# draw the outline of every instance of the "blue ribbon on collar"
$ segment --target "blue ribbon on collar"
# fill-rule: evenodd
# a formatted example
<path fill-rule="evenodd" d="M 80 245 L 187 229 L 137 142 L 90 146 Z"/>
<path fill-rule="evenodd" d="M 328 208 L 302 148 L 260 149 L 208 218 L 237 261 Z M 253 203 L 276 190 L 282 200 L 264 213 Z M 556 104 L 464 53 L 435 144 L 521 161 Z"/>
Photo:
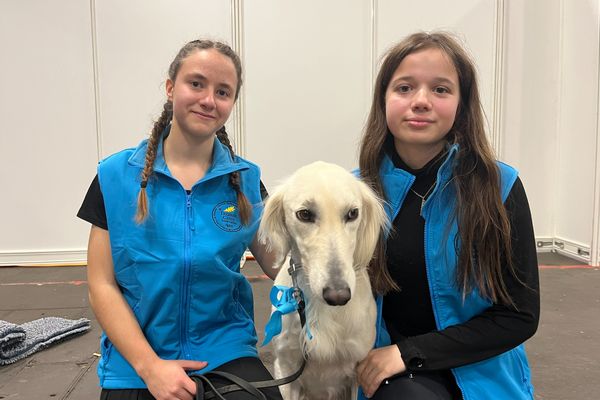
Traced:
<path fill-rule="evenodd" d="M 282 316 L 298 310 L 299 304 L 294 297 L 294 288 L 285 286 L 275 285 L 270 292 L 270 299 L 271 303 L 275 309 L 272 314 L 265 328 L 265 337 L 261 346 L 267 345 L 273 337 L 279 335 L 282 329 Z M 309 330 L 308 325 L 306 325 L 307 336 L 312 340 L 312 335 Z"/>

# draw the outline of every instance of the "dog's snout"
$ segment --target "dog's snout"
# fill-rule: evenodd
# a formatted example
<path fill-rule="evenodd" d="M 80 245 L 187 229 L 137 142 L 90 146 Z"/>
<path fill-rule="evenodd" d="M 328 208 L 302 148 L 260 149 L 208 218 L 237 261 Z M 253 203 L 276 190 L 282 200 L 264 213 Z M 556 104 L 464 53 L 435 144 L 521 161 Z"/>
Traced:
<path fill-rule="evenodd" d="M 351 296 L 351 292 L 348 287 L 338 288 L 325 287 L 323 290 L 323 297 L 327 304 L 334 306 L 341 306 L 346 304 L 350 300 Z"/>

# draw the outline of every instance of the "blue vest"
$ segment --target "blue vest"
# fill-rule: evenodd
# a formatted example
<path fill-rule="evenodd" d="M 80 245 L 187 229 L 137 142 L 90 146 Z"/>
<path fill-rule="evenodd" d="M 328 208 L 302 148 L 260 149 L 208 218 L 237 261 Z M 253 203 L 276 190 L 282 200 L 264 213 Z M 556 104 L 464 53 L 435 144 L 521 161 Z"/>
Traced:
<path fill-rule="evenodd" d="M 258 166 L 238 157 L 233 161 L 227 148 L 215 138 L 212 164 L 204 177 L 194 185 L 189 195 L 170 173 L 164 160 L 162 140 L 158 148 L 153 173 L 148 182 L 149 217 L 142 225 L 134 221 L 140 184 L 140 174 L 145 162 L 146 140 L 136 148 L 124 150 L 105 159 L 98 165 L 98 176 L 105 204 L 116 281 L 152 348 L 162 359 L 182 359 L 208 361 L 207 371 L 233 359 L 246 356 L 257 357 L 256 338 L 253 317 L 253 298 L 250 284 L 240 272 L 240 258 L 255 235 L 263 208 L 259 189 L 260 173 Z M 101 386 L 108 389 L 125 388 L 146 388 L 145 383 L 103 333 L 98 371 Z M 243 191 L 254 208 L 249 226 L 242 225 L 238 214 L 236 193 L 229 183 L 229 173 L 240 170 Z"/>
<path fill-rule="evenodd" d="M 455 282 L 457 256 L 454 243 L 458 230 L 456 221 L 452 214 L 456 198 L 455 187 L 450 183 L 453 162 L 459 147 L 454 145 L 449 148 L 449 154 L 438 170 L 436 187 L 425 203 L 422 212 L 425 223 L 425 260 L 433 310 L 438 331 L 467 321 L 491 306 L 491 302 L 481 297 L 478 291 L 474 291 L 463 299 L 463 295 L 457 288 Z M 533 388 L 524 346 L 521 345 L 500 355 L 472 364 L 452 369 L 454 375 L 465 400 L 479 400 L 483 399 L 508 400 L 533 399 Z M 386 211 L 391 221 L 395 219 L 414 180 L 414 176 L 403 170 L 396 168 L 389 157 L 385 156 L 379 169 L 387 202 Z M 501 178 L 501 199 L 505 201 L 518 175 L 515 169 L 498 161 Z M 382 296 L 377 297 L 377 310 L 378 308 L 376 348 L 391 344 L 382 316 Z"/>

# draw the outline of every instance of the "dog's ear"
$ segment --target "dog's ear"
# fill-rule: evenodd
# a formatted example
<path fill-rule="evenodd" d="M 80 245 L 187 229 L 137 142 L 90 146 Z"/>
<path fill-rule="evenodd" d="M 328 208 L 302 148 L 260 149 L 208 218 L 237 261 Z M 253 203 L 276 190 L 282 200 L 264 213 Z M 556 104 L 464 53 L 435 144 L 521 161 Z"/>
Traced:
<path fill-rule="evenodd" d="M 358 230 L 358 239 L 354 254 L 354 264 L 360 267 L 364 267 L 368 265 L 372 258 L 380 233 L 389 229 L 390 223 L 383 206 L 383 203 L 369 186 L 357 179 L 359 184 L 360 192 L 362 199 L 362 215 L 360 224 Z"/>
<path fill-rule="evenodd" d="M 282 186 L 275 190 L 275 192 L 267 198 L 263 214 L 258 232 L 260 242 L 266 245 L 268 250 L 274 252 L 276 257 L 274 267 L 279 268 L 285 261 L 290 249 L 289 245 L 290 241 L 290 237 L 285 224 L 285 217 L 283 205 L 284 187 Z"/>

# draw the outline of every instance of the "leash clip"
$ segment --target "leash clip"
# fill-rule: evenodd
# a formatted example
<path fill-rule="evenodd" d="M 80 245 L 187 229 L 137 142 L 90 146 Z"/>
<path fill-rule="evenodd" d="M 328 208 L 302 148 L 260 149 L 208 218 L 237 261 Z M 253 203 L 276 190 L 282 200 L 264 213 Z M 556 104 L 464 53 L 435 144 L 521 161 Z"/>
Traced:
<path fill-rule="evenodd" d="M 305 303 L 302 290 L 299 287 L 297 281 L 297 275 L 302 267 L 302 264 L 296 264 L 290 256 L 290 258 L 288 272 L 292 279 L 293 295 L 294 299 L 295 299 L 299 306 L 298 311 L 304 311 L 305 307 Z"/>
<path fill-rule="evenodd" d="M 298 287 L 297 282 L 297 275 L 302 266 L 301 264 L 296 264 L 292 258 L 290 258 L 288 272 L 292 279 L 293 285 L 294 287 Z"/>

